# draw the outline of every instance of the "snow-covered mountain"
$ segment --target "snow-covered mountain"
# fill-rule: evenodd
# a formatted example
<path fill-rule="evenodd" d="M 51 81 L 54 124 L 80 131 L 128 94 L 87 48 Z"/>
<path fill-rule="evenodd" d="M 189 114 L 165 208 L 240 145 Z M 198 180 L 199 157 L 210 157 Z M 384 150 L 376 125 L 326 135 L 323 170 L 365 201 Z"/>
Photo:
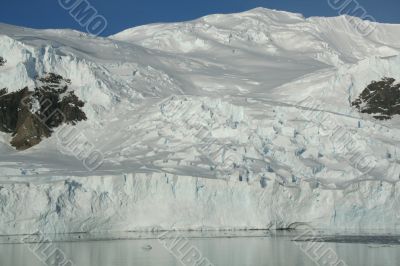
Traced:
<path fill-rule="evenodd" d="M 379 121 L 367 114 L 362 114 L 351 104 L 372 81 L 388 77 L 400 80 L 400 25 L 374 24 L 375 30 L 368 36 L 361 35 L 354 26 L 354 18 L 344 16 L 329 18 L 306 18 L 297 14 L 258 8 L 244 13 L 207 16 L 190 22 L 148 25 L 127 30 L 107 38 L 96 37 L 72 30 L 36 30 L 0 24 L 0 56 L 7 61 L 0 69 L 0 88 L 6 88 L 11 92 L 38 86 L 36 78 L 51 72 L 70 80 L 70 87 L 84 104 L 86 121 L 56 129 L 53 135 L 28 150 L 16 151 L 10 144 L 11 134 L 0 133 L 0 233 L 7 234 L 33 233 L 39 231 L 52 233 L 165 229 L 239 229 L 288 228 L 303 223 L 326 229 L 396 229 L 400 215 L 399 161 L 400 125 L 398 115 L 387 121 Z M 88 172 L 86 159 L 95 150 L 104 160 L 100 166 Z M 67 139 L 65 129 L 77 136 Z"/>

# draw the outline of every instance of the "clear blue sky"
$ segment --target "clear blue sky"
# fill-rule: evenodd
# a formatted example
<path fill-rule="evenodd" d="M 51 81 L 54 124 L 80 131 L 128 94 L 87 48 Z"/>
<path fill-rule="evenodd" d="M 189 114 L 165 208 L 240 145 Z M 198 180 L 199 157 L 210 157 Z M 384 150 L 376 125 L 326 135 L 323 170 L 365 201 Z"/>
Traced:
<path fill-rule="evenodd" d="M 225 13 L 238 12 L 261 6 L 264 7 L 301 13 L 308 17 L 311 16 L 336 16 L 337 12 L 328 5 L 328 0 L 88 0 L 107 20 L 108 25 L 102 35 L 109 35 L 134 26 L 157 22 L 169 22 L 190 20 L 205 15 L 215 13 Z M 59 6 L 58 0 L 0 0 L 0 22 L 22 26 L 37 28 L 70 28 L 85 31 L 69 14 L 69 13 Z M 400 0 L 357 0 L 377 21 L 391 23 L 400 23 Z"/>

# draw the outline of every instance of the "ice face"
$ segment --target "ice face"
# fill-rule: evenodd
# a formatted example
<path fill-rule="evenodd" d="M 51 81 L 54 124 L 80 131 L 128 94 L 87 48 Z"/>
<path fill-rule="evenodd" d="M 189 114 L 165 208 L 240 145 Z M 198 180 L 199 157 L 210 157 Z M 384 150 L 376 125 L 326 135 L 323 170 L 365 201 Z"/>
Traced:
<path fill-rule="evenodd" d="M 6 233 L 28 233 L 34 230 L 57 232 L 116 230 L 146 230 L 154 227 L 187 229 L 212 228 L 286 228 L 302 222 L 324 228 L 395 228 L 398 210 L 399 150 L 399 121 L 397 116 L 381 123 L 359 113 L 351 104 L 372 81 L 387 77 L 400 80 L 399 25 L 377 24 L 374 32 L 367 36 L 358 35 L 346 17 L 330 18 L 305 18 L 296 14 L 258 9 L 239 14 L 215 15 L 184 23 L 161 24 L 138 27 L 107 38 L 99 38 L 68 30 L 34 30 L 0 24 L 0 55 L 8 61 L 0 69 L 0 87 L 13 92 L 25 87 L 31 89 L 38 85 L 36 77 L 48 73 L 56 73 L 71 81 L 71 89 L 85 104 L 82 109 L 88 120 L 68 127 L 66 132 L 56 128 L 52 136 L 26 152 L 17 152 L 9 145 L 10 135 L 0 133 L 0 193 L 1 229 Z M 74 137 L 66 141 L 56 137 L 72 131 Z M 87 166 L 97 158 L 102 158 L 101 163 L 92 163 L 95 167 Z M 97 154 L 96 158 L 88 158 L 88 154 Z"/>

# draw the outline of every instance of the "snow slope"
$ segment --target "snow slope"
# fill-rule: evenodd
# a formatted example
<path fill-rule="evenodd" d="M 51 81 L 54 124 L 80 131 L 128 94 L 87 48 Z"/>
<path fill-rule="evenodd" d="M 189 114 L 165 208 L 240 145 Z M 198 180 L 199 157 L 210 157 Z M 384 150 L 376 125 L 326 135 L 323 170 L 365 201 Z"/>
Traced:
<path fill-rule="evenodd" d="M 321 228 L 382 229 L 395 230 L 399 219 L 400 129 L 399 117 L 382 122 L 360 114 L 349 105 L 371 81 L 387 76 L 400 80 L 400 25 L 375 24 L 376 30 L 369 36 L 361 36 L 345 16 L 330 18 L 306 18 L 297 14 L 258 8 L 244 13 L 224 15 L 211 15 L 191 22 L 148 25 L 126 30 L 108 38 L 101 38 L 70 30 L 35 30 L 0 24 L 0 54 L 8 63 L 0 69 L 0 86 L 13 91 L 26 86 L 33 88 L 35 77 L 51 71 L 71 80 L 76 95 L 86 102 L 84 109 L 89 119 L 73 127 L 104 154 L 104 163 L 91 173 L 55 135 L 27 151 L 17 152 L 8 144 L 9 136 L 0 132 L 0 233 L 5 234 L 35 233 L 39 230 L 51 233 L 168 229 L 254 229 L 295 227 L 299 223 L 306 223 Z"/>

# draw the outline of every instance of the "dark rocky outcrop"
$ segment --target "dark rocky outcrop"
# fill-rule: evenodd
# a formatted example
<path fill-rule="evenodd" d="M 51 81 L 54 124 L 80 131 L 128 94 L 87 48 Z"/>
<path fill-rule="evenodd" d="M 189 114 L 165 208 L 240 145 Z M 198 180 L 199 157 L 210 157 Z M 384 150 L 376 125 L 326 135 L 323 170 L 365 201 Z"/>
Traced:
<path fill-rule="evenodd" d="M 67 123 L 75 125 L 77 121 L 87 120 L 85 113 L 81 109 L 84 105 L 83 101 L 79 100 L 73 91 L 68 91 L 68 87 L 71 83 L 71 81 L 67 79 L 62 79 L 64 77 L 51 73 L 44 77 L 38 80 L 43 83 L 43 85 L 35 89 L 28 105 L 35 101 L 40 103 L 40 109 L 36 113 L 45 120 L 48 127 L 52 128 L 60 126 L 63 123 Z"/>
<path fill-rule="evenodd" d="M 8 133 L 14 133 L 17 128 L 18 118 L 19 112 L 26 108 L 21 103 L 21 99 L 30 95 L 28 88 L 25 88 L 17 92 L 7 93 L 3 93 L 0 99 L 0 131 Z"/>
<path fill-rule="evenodd" d="M 4 89 L 0 89 L 0 96 L 1 96 L 8 93 L 8 92 L 7 88 L 2 88 Z"/>
<path fill-rule="evenodd" d="M 354 106 L 362 113 L 372 114 L 375 119 L 383 120 L 387 120 L 392 118 L 396 114 L 400 115 L 400 84 L 395 83 L 396 80 L 392 78 L 384 78 L 380 81 L 374 81 L 364 89 L 357 99 L 352 102 L 352 106 Z"/>
<path fill-rule="evenodd" d="M 7 93 L 7 89 L 0 90 L 0 131 L 13 134 L 11 144 L 19 150 L 27 149 L 41 142 L 42 139 L 51 136 L 52 129 L 66 123 L 75 125 L 78 121 L 87 120 L 85 113 L 81 110 L 84 104 L 72 91 L 68 91 L 68 86 L 71 81 L 55 74 L 51 73 L 42 78 L 38 79 L 39 86 L 32 91 L 25 88 L 16 92 Z"/>
<path fill-rule="evenodd" d="M 0 66 L 4 66 L 5 65 L 7 61 L 2 57 L 0 55 Z"/>

